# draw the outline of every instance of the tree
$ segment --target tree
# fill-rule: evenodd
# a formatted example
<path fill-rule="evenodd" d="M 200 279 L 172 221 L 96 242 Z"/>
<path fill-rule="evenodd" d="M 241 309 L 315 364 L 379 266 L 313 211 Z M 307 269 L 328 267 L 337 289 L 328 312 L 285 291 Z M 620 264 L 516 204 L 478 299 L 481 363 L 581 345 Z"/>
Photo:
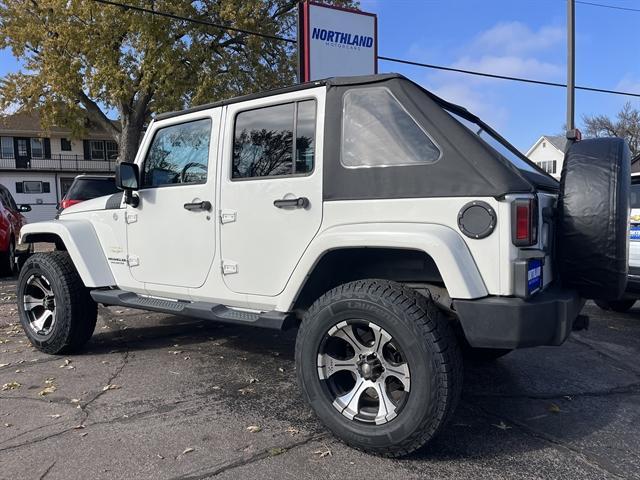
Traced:
<path fill-rule="evenodd" d="M 616 115 L 614 120 L 605 115 L 583 116 L 582 120 L 585 126 L 585 137 L 596 137 L 611 136 L 624 138 L 628 141 L 633 158 L 640 153 L 640 110 L 633 107 L 628 101 Z"/>
<path fill-rule="evenodd" d="M 13 55 L 23 60 L 24 69 L 0 80 L 0 109 L 17 106 L 21 110 L 39 110 L 46 128 L 53 125 L 68 126 L 78 136 L 86 127 L 86 119 L 106 129 L 119 145 L 121 161 L 133 161 L 144 126 L 153 113 L 168 111 L 255 91 L 291 84 L 295 78 L 295 44 L 275 40 L 99 3 L 91 0 L 0 0 L 0 48 L 11 48 Z M 121 2 L 190 18 L 278 36 L 293 37 L 295 33 L 297 0 L 129 0 Z M 106 115 L 111 111 L 117 111 L 119 122 L 113 123 Z M 354 6 L 353 0 L 332 0 L 334 4 Z"/>

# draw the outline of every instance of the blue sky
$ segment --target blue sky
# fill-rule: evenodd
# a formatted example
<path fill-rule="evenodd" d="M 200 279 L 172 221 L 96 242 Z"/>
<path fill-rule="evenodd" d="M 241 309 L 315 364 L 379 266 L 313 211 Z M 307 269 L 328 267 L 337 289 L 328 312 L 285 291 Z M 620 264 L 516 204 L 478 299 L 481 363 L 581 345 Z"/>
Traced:
<path fill-rule="evenodd" d="M 565 83 L 566 77 L 566 3 L 562 0 L 361 0 L 361 9 L 378 14 L 380 55 L 404 58 L 416 61 Z M 565 120 L 566 96 L 564 89 L 523 84 L 499 80 L 485 79 L 380 61 L 378 71 L 402 73 L 443 97 L 466 107 L 486 120 L 521 150 L 526 151 L 540 135 L 560 133 Z M 638 38 L 640 26 L 640 13 L 577 4 L 576 9 L 576 84 L 629 91 L 640 93 L 640 48 Z M 576 95 L 576 110 L 579 125 L 581 115 L 601 113 L 614 115 L 627 100 L 640 109 L 640 99 L 578 91 Z M 6 51 L 0 51 L 0 77 L 19 68 L 18 62 Z M 599 3 L 640 9 L 640 0 L 598 0 Z"/>
<path fill-rule="evenodd" d="M 525 77 L 564 83 L 566 79 L 566 3 L 562 0 L 483 0 L 361 0 L 361 8 L 378 14 L 379 46 L 380 55 L 514 76 Z M 449 100 L 463 105 L 486 120 L 521 150 L 526 151 L 541 134 L 561 133 L 566 113 L 566 92 L 562 88 L 531 85 L 499 80 L 485 79 L 380 61 L 378 71 L 402 73 Z M 576 4 L 576 84 L 629 91 L 640 93 L 640 49 L 638 33 L 640 29 L 640 13 Z M 640 98 L 617 96 L 576 91 L 576 115 L 602 113 L 613 115 L 629 100 L 640 109 Z M 598 0 L 599 3 L 640 9 L 640 0 Z"/>

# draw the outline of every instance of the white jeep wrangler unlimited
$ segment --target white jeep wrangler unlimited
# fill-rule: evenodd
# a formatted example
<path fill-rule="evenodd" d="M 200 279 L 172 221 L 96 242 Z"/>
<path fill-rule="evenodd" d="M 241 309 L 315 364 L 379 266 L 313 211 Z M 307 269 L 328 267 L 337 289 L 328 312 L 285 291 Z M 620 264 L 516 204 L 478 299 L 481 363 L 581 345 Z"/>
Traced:
<path fill-rule="evenodd" d="M 570 332 L 586 298 L 616 299 L 624 292 L 627 272 L 627 224 L 629 188 L 629 151 L 621 139 L 585 140 L 572 145 L 560 184 L 544 173 L 482 121 L 459 106 L 445 102 L 402 76 L 394 74 L 324 80 L 161 115 L 149 125 L 134 163 L 118 165 L 115 178 L 122 193 L 90 200 L 64 210 L 56 221 L 31 224 L 22 229 L 21 243 L 52 242 L 57 251 L 35 254 L 24 264 L 17 284 L 20 320 L 32 344 L 51 355 L 80 348 L 93 335 L 99 304 L 124 306 L 271 329 L 297 327 L 296 368 L 302 392 L 323 423 L 348 444 L 379 455 L 400 456 L 419 448 L 438 433 L 454 411 L 461 390 L 463 349 L 473 356 L 496 357 L 518 347 L 563 344 Z"/>

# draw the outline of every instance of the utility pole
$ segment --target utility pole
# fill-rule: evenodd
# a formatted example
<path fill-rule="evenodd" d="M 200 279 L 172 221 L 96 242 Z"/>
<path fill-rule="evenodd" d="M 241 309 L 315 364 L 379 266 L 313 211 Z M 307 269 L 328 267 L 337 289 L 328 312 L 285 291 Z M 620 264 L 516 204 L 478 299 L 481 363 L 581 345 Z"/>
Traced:
<path fill-rule="evenodd" d="M 567 127 L 566 138 L 568 139 L 567 150 L 573 142 L 580 139 L 580 133 L 575 126 L 575 0 L 567 0 L 567 112 L 566 123 Z"/>

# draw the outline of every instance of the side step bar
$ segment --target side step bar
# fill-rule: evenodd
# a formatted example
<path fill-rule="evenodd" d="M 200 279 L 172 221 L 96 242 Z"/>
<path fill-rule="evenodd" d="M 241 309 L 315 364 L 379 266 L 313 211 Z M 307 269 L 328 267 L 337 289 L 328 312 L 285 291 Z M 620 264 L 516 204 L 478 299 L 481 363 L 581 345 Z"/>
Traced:
<path fill-rule="evenodd" d="M 217 321 L 231 324 L 253 326 L 278 330 L 283 330 L 293 327 L 296 323 L 292 314 L 273 311 L 256 313 L 230 308 L 220 304 L 202 302 L 174 301 L 142 296 L 135 293 L 117 289 L 104 290 L 98 289 L 89 292 L 95 302 L 111 306 L 120 306 L 203 319 Z"/>

